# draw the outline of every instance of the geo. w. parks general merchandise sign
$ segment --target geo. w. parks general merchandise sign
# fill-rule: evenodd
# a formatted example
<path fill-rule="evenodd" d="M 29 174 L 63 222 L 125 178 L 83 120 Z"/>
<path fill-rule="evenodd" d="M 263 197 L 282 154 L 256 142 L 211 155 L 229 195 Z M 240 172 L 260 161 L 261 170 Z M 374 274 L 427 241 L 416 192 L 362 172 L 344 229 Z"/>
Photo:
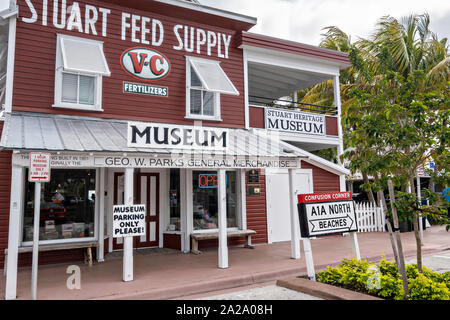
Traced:
<path fill-rule="evenodd" d="M 302 237 L 312 237 L 320 235 L 357 231 L 357 224 L 355 211 L 353 202 L 351 192 L 336 192 L 332 193 L 302 194 L 298 195 L 298 208 L 300 223 L 300 228 Z"/>

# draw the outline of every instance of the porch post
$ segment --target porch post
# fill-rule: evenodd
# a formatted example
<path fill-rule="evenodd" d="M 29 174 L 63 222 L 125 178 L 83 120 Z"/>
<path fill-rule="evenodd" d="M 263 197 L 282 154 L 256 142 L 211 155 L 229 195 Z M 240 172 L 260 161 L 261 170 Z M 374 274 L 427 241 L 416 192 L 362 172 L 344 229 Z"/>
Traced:
<path fill-rule="evenodd" d="M 123 281 L 127 282 L 133 280 L 133 236 L 125 236 L 123 246 Z M 133 205 L 133 182 L 134 168 L 125 168 L 124 185 L 124 205 Z"/>
<path fill-rule="evenodd" d="M 228 258 L 227 235 L 227 231 L 226 208 L 226 177 L 225 170 L 221 169 L 218 172 L 218 213 L 219 235 L 218 263 L 218 268 L 224 269 L 228 268 Z"/>
<path fill-rule="evenodd" d="M 300 252 L 299 221 L 297 213 L 297 208 L 296 191 L 294 186 L 294 182 L 296 170 L 291 168 L 292 169 L 288 169 L 289 173 L 289 190 L 288 188 L 290 203 L 290 210 L 291 232 L 291 259 L 300 259 L 301 255 Z"/>
<path fill-rule="evenodd" d="M 97 248 L 97 262 L 104 262 L 104 234 L 105 226 L 104 228 L 105 220 L 105 172 L 105 168 L 100 168 L 98 171 L 100 176 L 96 178 L 99 180 L 99 186 L 98 193 L 96 196 L 96 200 L 99 206 L 98 233 L 98 237 L 99 245 Z"/>
<path fill-rule="evenodd" d="M 7 300 L 16 299 L 17 285 L 18 250 L 20 239 L 20 228 L 23 211 L 23 193 L 24 171 L 24 167 L 14 166 L 13 164 L 12 169 L 11 185 L 10 208 L 9 227 L 8 236 L 8 252 L 6 264 L 3 268 L 6 268 L 6 278 L 5 299 Z"/>
<path fill-rule="evenodd" d="M 340 156 L 344 153 L 343 142 L 343 134 L 341 120 L 341 105 L 340 88 L 339 75 L 335 75 L 333 79 L 334 99 L 334 104 L 337 109 L 338 134 L 339 139 L 338 152 L 338 160 L 341 165 L 343 165 L 343 163 L 341 163 Z"/>
<path fill-rule="evenodd" d="M 350 238 L 352 245 L 352 249 L 353 255 L 358 261 L 361 260 L 360 251 L 358 242 L 357 233 L 356 231 L 348 233 L 350 234 Z M 341 175 L 340 178 L 340 190 L 341 192 L 345 192 L 346 191 L 345 176 L 346 175 Z"/>

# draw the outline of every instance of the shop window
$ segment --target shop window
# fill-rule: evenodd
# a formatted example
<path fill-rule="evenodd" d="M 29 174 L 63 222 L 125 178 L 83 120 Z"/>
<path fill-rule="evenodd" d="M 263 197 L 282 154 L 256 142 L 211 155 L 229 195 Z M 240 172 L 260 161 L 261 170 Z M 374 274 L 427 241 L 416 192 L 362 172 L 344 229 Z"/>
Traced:
<path fill-rule="evenodd" d="M 218 229 L 218 196 L 217 173 L 216 171 L 193 171 L 193 226 L 194 230 Z M 227 213 L 227 228 L 234 228 L 238 227 L 238 211 L 236 185 L 236 171 L 226 171 L 226 197 L 227 203 L 226 207 Z"/>
<path fill-rule="evenodd" d="M 102 111 L 101 103 L 102 99 L 102 76 L 109 76 L 110 72 L 103 51 L 103 43 L 98 41 L 87 39 L 62 35 L 57 35 L 57 42 L 56 63 L 55 80 L 55 96 L 54 107 L 58 107 L 96 111 Z"/>
<path fill-rule="evenodd" d="M 220 94 L 240 95 L 221 67 L 219 61 L 189 57 L 187 57 L 186 70 L 186 117 L 189 118 L 221 121 L 220 102 Z"/>
<path fill-rule="evenodd" d="M 180 169 L 170 169 L 169 197 L 170 219 L 169 224 L 167 230 L 170 231 L 180 231 L 181 227 L 180 225 L 181 221 L 180 216 Z"/>
<path fill-rule="evenodd" d="M 40 233 L 39 237 L 40 241 L 60 241 L 64 239 L 82 239 L 95 237 L 94 231 L 95 203 L 96 199 L 95 186 L 95 170 L 77 170 L 53 169 L 51 173 L 51 178 L 50 182 L 41 184 L 40 225 Z M 29 183 L 27 179 L 25 181 L 25 198 L 23 232 L 23 242 L 33 241 L 34 192 L 35 183 Z"/>

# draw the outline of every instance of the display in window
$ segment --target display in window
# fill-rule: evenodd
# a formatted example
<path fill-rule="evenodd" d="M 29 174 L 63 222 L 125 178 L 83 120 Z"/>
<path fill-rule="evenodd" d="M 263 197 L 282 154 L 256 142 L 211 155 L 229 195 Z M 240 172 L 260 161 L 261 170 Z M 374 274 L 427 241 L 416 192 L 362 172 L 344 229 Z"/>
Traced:
<path fill-rule="evenodd" d="M 39 240 L 56 240 L 94 237 L 95 193 L 95 170 L 77 170 L 53 169 L 50 182 L 41 185 L 40 224 Z M 35 183 L 29 183 L 26 179 L 25 184 L 25 201 L 24 224 L 23 241 L 33 241 L 34 192 Z"/>
<path fill-rule="evenodd" d="M 214 229 L 218 229 L 218 207 L 217 172 L 207 172 L 193 171 L 193 218 L 194 230 Z M 237 206 L 236 183 L 236 172 L 232 171 L 226 171 L 226 195 L 227 203 L 226 207 L 227 211 L 227 227 L 237 227 Z"/>

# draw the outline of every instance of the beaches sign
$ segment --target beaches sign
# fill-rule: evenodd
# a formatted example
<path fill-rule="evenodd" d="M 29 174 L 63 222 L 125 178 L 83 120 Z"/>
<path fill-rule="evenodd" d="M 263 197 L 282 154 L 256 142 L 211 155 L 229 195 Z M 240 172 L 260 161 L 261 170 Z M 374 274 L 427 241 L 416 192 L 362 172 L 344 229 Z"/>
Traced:
<path fill-rule="evenodd" d="M 312 237 L 320 235 L 358 231 L 355 211 L 353 202 L 351 192 L 335 192 L 332 193 L 302 194 L 298 195 L 298 210 L 300 222 L 300 229 L 302 237 Z"/>

